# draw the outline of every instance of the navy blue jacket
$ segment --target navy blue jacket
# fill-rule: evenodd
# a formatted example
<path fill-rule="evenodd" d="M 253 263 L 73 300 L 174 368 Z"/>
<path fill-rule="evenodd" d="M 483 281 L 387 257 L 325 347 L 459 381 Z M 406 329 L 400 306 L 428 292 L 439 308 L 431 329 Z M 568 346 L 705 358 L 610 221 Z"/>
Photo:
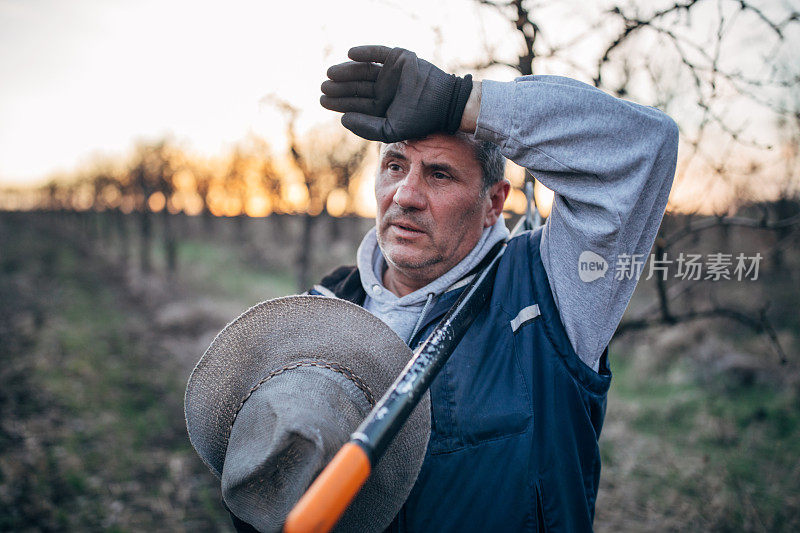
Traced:
<path fill-rule="evenodd" d="M 512 238 L 498 266 L 491 298 L 431 386 L 432 431 L 423 466 L 412 492 L 389 530 L 404 532 L 489 531 L 591 531 L 600 472 L 599 438 L 606 407 L 606 395 L 611 379 L 605 348 L 598 373 L 586 366 L 575 353 L 563 328 L 539 253 L 542 228 Z M 338 296 L 363 306 L 365 296 L 356 267 L 341 267 L 323 279 L 320 284 Z M 410 343 L 413 348 L 423 341 L 458 297 L 462 288 L 443 294 L 424 318 L 424 325 Z"/>

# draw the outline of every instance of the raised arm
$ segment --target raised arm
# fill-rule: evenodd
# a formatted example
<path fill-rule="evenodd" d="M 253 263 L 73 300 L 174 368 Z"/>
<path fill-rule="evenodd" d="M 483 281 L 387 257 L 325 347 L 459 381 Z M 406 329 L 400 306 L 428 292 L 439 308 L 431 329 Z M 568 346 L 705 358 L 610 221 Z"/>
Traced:
<path fill-rule="evenodd" d="M 545 227 L 540 249 L 556 304 L 573 347 L 584 363 L 597 370 L 599 357 L 611 339 L 634 290 L 638 276 L 614 276 L 618 259 L 631 256 L 647 258 L 662 218 L 673 179 L 677 155 L 678 133 L 675 123 L 661 111 L 612 97 L 593 87 L 568 78 L 552 76 L 530 76 L 504 83 L 487 80 L 473 83 L 470 75 L 461 78 L 444 72 L 405 49 L 363 45 L 349 50 L 350 62 L 330 67 L 320 103 L 328 109 L 343 112 L 342 125 L 364 138 L 388 142 L 424 136 L 436 132 L 466 131 L 500 146 L 504 156 L 525 167 L 556 194 L 552 211 Z M 579 262 L 583 253 L 607 266 L 602 277 L 580 277 Z"/>
<path fill-rule="evenodd" d="M 530 170 L 537 179 L 555 192 L 553 207 L 545 227 L 540 249 L 552 291 L 568 336 L 581 359 L 596 370 L 600 356 L 610 340 L 629 302 L 637 281 L 637 276 L 615 276 L 617 261 L 632 256 L 644 259 L 649 254 L 664 212 L 674 176 L 678 144 L 678 129 L 673 120 L 658 110 L 615 98 L 593 87 L 568 78 L 552 76 L 528 76 L 506 83 L 487 81 L 476 84 L 460 127 L 474 131 L 477 137 L 497 143 L 507 158 Z M 594 280 L 588 271 L 581 276 L 579 261 L 583 252 L 594 252 L 606 262 L 607 272 Z"/>

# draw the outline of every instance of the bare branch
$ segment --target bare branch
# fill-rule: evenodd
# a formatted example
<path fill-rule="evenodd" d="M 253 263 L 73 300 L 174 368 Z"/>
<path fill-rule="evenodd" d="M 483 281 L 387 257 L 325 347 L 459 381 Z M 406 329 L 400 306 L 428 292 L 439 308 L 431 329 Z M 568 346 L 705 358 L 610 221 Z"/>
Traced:
<path fill-rule="evenodd" d="M 681 323 L 687 323 L 710 318 L 724 318 L 738 322 L 750 328 L 755 332 L 759 334 L 763 333 L 767 335 L 770 343 L 782 364 L 787 362 L 786 354 L 781 346 L 776 332 L 766 314 L 767 307 L 763 308 L 756 312 L 756 316 L 752 316 L 741 311 L 730 307 L 715 306 L 709 309 L 698 311 L 690 311 L 680 314 L 671 316 L 668 322 L 662 317 L 634 319 L 621 322 L 615 333 L 620 336 L 629 332 L 661 326 L 669 326 Z"/>
<path fill-rule="evenodd" d="M 608 12 L 621 18 L 624 24 L 624 29 L 607 47 L 597 62 L 597 74 L 593 81 L 598 88 L 602 82 L 602 71 L 603 65 L 609 61 L 612 52 L 621 45 L 633 34 L 644 27 L 651 26 L 658 20 L 669 14 L 682 10 L 688 11 L 701 0 L 689 0 L 684 3 L 677 2 L 673 5 L 655 13 L 646 19 L 639 19 L 626 16 L 620 7 L 615 6 Z"/>
<path fill-rule="evenodd" d="M 759 229 L 774 230 L 785 228 L 795 225 L 800 224 L 800 213 L 791 217 L 776 221 L 770 222 L 765 219 L 759 220 L 743 217 L 733 216 L 711 217 L 705 218 L 694 222 L 676 231 L 664 238 L 664 248 L 669 248 L 682 239 L 692 234 L 697 233 L 712 228 L 726 226 L 730 227 L 735 226 Z"/>

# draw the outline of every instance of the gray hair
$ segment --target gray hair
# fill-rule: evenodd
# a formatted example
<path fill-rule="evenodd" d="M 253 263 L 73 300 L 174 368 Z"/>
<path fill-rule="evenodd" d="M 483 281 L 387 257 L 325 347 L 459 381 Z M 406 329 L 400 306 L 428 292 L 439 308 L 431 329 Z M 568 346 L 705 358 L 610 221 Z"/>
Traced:
<path fill-rule="evenodd" d="M 504 178 L 506 163 L 506 159 L 502 154 L 500 148 L 495 144 L 488 141 L 484 141 L 477 139 L 474 135 L 459 131 L 454 134 L 454 136 L 466 142 L 473 150 L 474 155 L 481 168 L 483 183 L 483 188 L 482 193 L 486 193 L 490 187 Z"/>

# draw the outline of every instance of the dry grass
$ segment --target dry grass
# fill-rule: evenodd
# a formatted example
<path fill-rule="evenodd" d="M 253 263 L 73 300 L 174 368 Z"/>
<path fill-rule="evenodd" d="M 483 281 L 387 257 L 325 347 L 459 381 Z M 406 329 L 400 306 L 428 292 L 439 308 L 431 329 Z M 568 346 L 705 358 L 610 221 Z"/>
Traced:
<path fill-rule="evenodd" d="M 229 519 L 220 504 L 218 482 L 202 465 L 187 441 L 182 412 L 183 389 L 190 369 L 218 330 L 250 304 L 294 290 L 292 275 L 263 271 L 266 265 L 279 270 L 284 261 L 268 234 L 256 234 L 256 244 L 239 254 L 232 221 L 221 221 L 215 238 L 187 235 L 180 242 L 181 269 L 177 279 L 116 268 L 113 260 L 119 250 L 107 245 L 89 248 L 48 226 L 46 230 L 31 223 L 33 215 L 0 214 L 0 435 L 0 530 L 229 531 Z M 597 531 L 800 531 L 800 357 L 800 319 L 796 312 L 798 274 L 767 273 L 756 285 L 733 285 L 720 292 L 736 304 L 772 300 L 770 311 L 791 361 L 781 366 L 761 337 L 725 322 L 697 323 L 623 337 L 611 346 L 613 381 L 601 446 L 604 463 L 595 524 Z M 318 271 L 353 258 L 356 241 L 321 248 Z M 645 284 L 637 290 L 631 311 L 651 302 L 653 289 Z M 763 245 L 749 237 L 730 246 L 748 251 Z M 700 290 L 692 302 L 699 305 L 709 294 Z M 787 253 L 789 264 L 800 259 Z M 247 231 L 265 231 L 261 225 Z"/>

